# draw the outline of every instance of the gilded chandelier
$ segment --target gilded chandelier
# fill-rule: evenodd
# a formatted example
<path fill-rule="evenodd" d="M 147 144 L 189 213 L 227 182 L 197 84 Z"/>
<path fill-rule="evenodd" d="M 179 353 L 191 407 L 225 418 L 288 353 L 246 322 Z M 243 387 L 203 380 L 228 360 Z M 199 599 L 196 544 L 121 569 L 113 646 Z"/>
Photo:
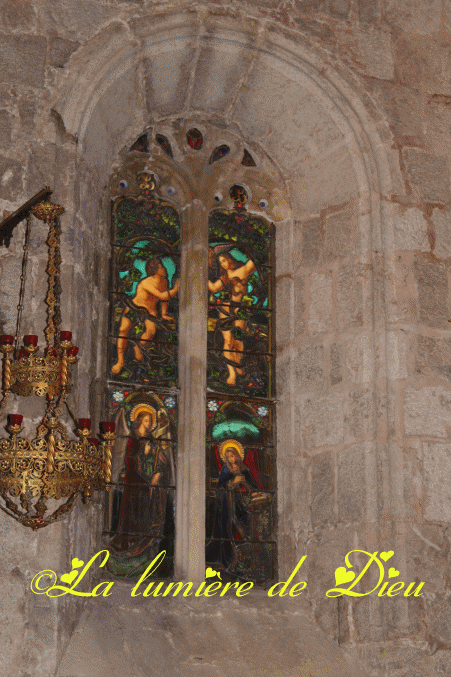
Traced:
<path fill-rule="evenodd" d="M 2 393 L 0 412 L 4 413 L 11 393 L 23 397 L 35 394 L 46 398 L 46 410 L 32 440 L 21 436 L 23 415 L 9 413 L 6 428 L 10 438 L 0 439 L 0 495 L 3 500 L 2 509 L 24 525 L 35 530 L 49 524 L 63 514 L 69 511 L 78 495 L 82 495 L 84 503 L 88 503 L 94 490 L 108 489 L 111 481 L 112 453 L 115 425 L 111 422 L 101 423 L 101 439 L 91 436 L 91 419 L 79 419 L 75 426 L 78 439 L 69 439 L 64 424 L 59 420 L 65 405 L 73 419 L 66 398 L 71 388 L 71 369 L 77 361 L 78 348 L 71 343 L 72 335 L 70 331 L 61 331 L 60 299 L 61 295 L 60 276 L 61 257 L 60 252 L 60 217 L 65 209 L 47 200 L 52 191 L 44 189 L 0 225 L 0 233 L 7 242 L 15 223 L 26 217 L 26 226 L 19 301 L 15 335 L 0 336 L 0 350 L 3 354 Z M 44 332 L 46 345 L 42 356 L 38 356 L 38 336 L 33 334 L 24 336 L 23 347 L 19 345 L 32 214 L 49 226 L 47 275 L 48 288 L 45 300 L 47 307 L 47 320 Z"/>

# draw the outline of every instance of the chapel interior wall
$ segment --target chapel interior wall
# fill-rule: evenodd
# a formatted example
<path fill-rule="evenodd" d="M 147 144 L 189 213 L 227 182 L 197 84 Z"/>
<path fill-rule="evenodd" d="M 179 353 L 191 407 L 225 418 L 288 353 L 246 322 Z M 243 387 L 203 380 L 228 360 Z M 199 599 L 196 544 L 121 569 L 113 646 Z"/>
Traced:
<path fill-rule="evenodd" d="M 236 129 L 275 162 L 289 198 L 289 210 L 279 214 L 277 279 L 278 313 L 279 482 L 283 489 L 280 516 L 281 573 L 305 553 L 309 563 L 309 602 L 318 623 L 329 634 L 387 672 L 404 660 L 420 667 L 445 665 L 451 645 L 446 597 L 448 574 L 451 399 L 449 386 L 451 347 L 448 330 L 450 241 L 449 55 L 445 44 L 451 23 L 446 3 L 399 3 L 314 1 L 289 8 L 250 2 L 243 8 L 191 7 L 173 15 L 157 8 L 158 18 L 142 5 L 83 2 L 83 13 L 63 0 L 40 3 L 4 3 L 1 8 L 5 38 L 0 58 L 4 77 L 0 90 L 1 208 L 11 211 L 48 183 L 66 212 L 63 223 L 63 284 L 68 300 L 63 306 L 63 321 L 76 327 L 81 357 L 74 407 L 82 415 L 99 411 L 104 367 L 102 336 L 106 335 L 107 182 L 123 147 L 150 124 L 187 116 Z M 77 508 L 68 520 L 33 535 L 1 514 L 3 539 L 2 576 L 9 595 L 6 661 L 12 676 L 47 674 L 61 651 L 78 615 L 76 607 L 65 610 L 28 595 L 28 577 L 42 568 L 69 570 L 71 556 L 92 553 L 100 527 L 99 503 L 90 509 Z M 322 594 L 340 555 L 363 545 L 369 549 L 395 549 L 406 580 L 421 580 L 432 593 L 429 599 L 374 604 L 367 598 L 332 609 Z M 9 248 L 2 251 L 2 331 L 13 330 L 23 231 L 19 226 Z M 44 230 L 35 227 L 24 331 L 44 322 L 44 310 L 35 301 L 43 296 Z M 310 65 L 321 66 L 331 88 L 341 79 L 341 96 L 328 96 L 313 79 L 299 45 L 309 46 Z M 299 66 L 296 77 L 280 56 L 288 53 Z M 29 427 L 38 418 L 37 404 L 30 403 Z M 346 111 L 343 92 L 358 92 Z M 439 650 L 430 659 L 424 651 L 425 642 Z M 363 108 L 369 121 L 360 134 Z M 382 657 L 381 642 L 393 642 Z"/>

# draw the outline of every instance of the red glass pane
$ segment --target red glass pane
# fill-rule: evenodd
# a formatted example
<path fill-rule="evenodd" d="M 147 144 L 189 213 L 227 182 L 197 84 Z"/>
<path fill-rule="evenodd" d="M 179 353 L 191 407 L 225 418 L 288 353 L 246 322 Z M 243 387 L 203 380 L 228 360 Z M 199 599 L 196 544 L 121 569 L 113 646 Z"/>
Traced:
<path fill-rule="evenodd" d="M 189 130 L 187 134 L 187 142 L 190 147 L 195 150 L 201 150 L 203 143 L 203 138 L 201 132 L 194 128 Z"/>

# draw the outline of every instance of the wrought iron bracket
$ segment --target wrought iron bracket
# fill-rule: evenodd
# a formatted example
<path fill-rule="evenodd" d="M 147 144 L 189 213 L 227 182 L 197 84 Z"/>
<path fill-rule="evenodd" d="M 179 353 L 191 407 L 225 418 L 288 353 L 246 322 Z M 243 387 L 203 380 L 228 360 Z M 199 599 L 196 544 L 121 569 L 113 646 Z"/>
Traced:
<path fill-rule="evenodd" d="M 27 217 L 31 209 L 37 204 L 47 199 L 53 192 L 47 185 L 46 187 L 34 195 L 32 198 L 22 205 L 14 212 L 5 218 L 0 224 L 0 246 L 9 247 L 14 228 L 24 219 Z"/>

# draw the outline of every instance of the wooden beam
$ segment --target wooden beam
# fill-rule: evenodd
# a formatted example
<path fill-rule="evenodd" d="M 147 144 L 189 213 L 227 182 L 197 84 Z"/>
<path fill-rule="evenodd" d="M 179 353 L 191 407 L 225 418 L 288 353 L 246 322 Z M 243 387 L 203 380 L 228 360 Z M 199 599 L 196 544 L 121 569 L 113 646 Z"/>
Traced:
<path fill-rule="evenodd" d="M 0 223 L 0 246 L 4 246 L 9 247 L 10 242 L 14 228 L 24 219 L 27 217 L 32 207 L 48 198 L 54 192 L 47 186 L 36 194 L 19 208 Z"/>

